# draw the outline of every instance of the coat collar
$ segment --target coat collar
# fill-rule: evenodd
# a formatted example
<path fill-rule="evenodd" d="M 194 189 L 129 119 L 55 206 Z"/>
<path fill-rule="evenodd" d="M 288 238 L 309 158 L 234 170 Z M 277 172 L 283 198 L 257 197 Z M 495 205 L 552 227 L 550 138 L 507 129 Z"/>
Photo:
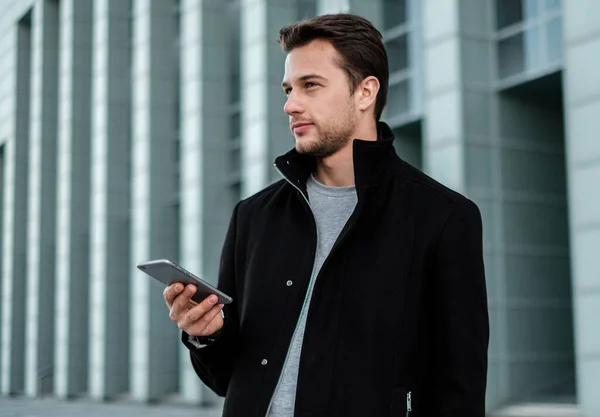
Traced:
<path fill-rule="evenodd" d="M 353 159 L 355 175 L 355 181 L 358 193 L 362 189 L 376 182 L 390 167 L 390 162 L 396 155 L 393 145 L 394 135 L 390 127 L 385 122 L 377 122 L 378 137 L 376 141 L 369 141 L 358 139 L 353 139 Z M 316 170 L 316 157 L 298 153 L 295 148 L 275 159 L 275 167 L 282 173 L 286 180 L 306 194 L 306 183 L 309 175 Z"/>

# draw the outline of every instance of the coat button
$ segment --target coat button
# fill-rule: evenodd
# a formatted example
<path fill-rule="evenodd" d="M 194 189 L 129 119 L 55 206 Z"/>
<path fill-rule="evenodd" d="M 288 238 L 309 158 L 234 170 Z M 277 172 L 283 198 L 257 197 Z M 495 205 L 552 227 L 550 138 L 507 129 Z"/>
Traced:
<path fill-rule="evenodd" d="M 287 286 L 289 287 L 293 285 L 293 282 L 290 280 L 289 279 L 286 283 Z"/>
<path fill-rule="evenodd" d="M 261 362 L 262 365 L 267 365 L 268 361 L 265 359 L 264 358 Z"/>

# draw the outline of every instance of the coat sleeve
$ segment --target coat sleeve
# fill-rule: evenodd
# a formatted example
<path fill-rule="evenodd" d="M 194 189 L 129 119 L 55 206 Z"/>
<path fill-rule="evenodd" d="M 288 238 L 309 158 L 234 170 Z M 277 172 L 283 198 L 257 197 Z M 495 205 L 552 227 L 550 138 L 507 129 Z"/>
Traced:
<path fill-rule="evenodd" d="M 195 371 L 201 380 L 219 396 L 225 396 L 229 385 L 234 365 L 237 359 L 237 352 L 239 328 L 238 301 L 236 296 L 235 275 L 235 253 L 239 202 L 234 209 L 223 247 L 220 263 L 218 283 L 217 287 L 233 298 L 233 303 L 224 306 L 225 321 L 221 332 L 216 340 L 205 347 L 197 348 L 189 342 L 189 335 L 183 331 L 182 341 L 189 350 L 192 364 Z"/>
<path fill-rule="evenodd" d="M 431 306 L 433 314 L 431 324 L 432 359 L 425 403 L 425 408 L 429 410 L 424 415 L 434 417 L 483 417 L 485 413 L 485 397 L 486 389 L 489 334 L 489 324 L 482 244 L 482 221 L 480 212 L 477 206 L 469 199 L 457 204 L 448 218 L 440 239 L 434 271 Z"/>

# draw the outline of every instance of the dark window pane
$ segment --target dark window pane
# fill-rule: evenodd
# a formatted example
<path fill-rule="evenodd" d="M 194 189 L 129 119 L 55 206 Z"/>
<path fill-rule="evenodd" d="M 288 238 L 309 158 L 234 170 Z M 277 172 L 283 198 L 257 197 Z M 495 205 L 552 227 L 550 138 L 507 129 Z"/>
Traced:
<path fill-rule="evenodd" d="M 402 24 L 406 23 L 407 19 L 407 0 L 384 0 L 383 7 L 383 30 L 387 30 Z"/>
<path fill-rule="evenodd" d="M 179 138 L 177 136 L 173 141 L 173 158 L 175 162 L 176 162 L 180 161 L 180 157 L 181 143 Z"/>
<path fill-rule="evenodd" d="M 237 103 L 240 99 L 240 86 L 241 82 L 240 77 L 240 26 L 241 22 L 240 17 L 240 7 L 238 1 L 231 1 L 228 10 L 228 40 L 229 60 L 230 58 L 229 67 L 230 86 L 229 97 L 229 103 Z"/>
<path fill-rule="evenodd" d="M 230 134 L 230 138 L 233 140 L 237 140 L 240 138 L 241 132 L 241 116 L 239 111 L 230 116 L 230 127 L 231 131 Z"/>
<path fill-rule="evenodd" d="M 390 72 L 393 72 L 405 69 L 409 66 L 408 57 L 408 36 L 409 35 L 405 34 L 390 40 L 386 41 L 386 47 L 388 55 Z"/>
<path fill-rule="evenodd" d="M 500 78 L 504 78 L 524 72 L 525 66 L 524 57 L 523 32 L 516 35 L 502 40 L 498 44 L 498 56 L 499 74 Z"/>
<path fill-rule="evenodd" d="M 538 17 L 541 13 L 539 0 L 496 0 L 497 18 L 497 25 L 499 29 L 512 25 L 519 22 L 529 20 Z"/>
<path fill-rule="evenodd" d="M 406 113 L 410 110 L 409 103 L 409 84 L 408 80 L 402 80 L 402 81 L 393 85 L 390 85 L 388 93 L 388 113 L 390 117 L 401 115 Z"/>
<path fill-rule="evenodd" d="M 233 64 L 230 68 L 230 78 L 229 103 L 235 103 L 241 100 L 241 77 L 238 64 Z M 239 49 L 236 50 L 239 52 Z"/>
<path fill-rule="evenodd" d="M 229 154 L 229 164 L 230 172 L 235 173 L 240 171 L 241 167 L 241 149 L 238 143 L 237 146 L 233 146 L 230 151 Z"/>
<path fill-rule="evenodd" d="M 174 163 L 173 165 L 174 175 L 173 177 L 175 190 L 179 190 L 180 186 L 181 168 L 181 142 L 177 137 L 173 142 L 173 159 Z"/>
<path fill-rule="evenodd" d="M 241 198 L 241 182 L 237 181 L 239 182 L 236 182 L 230 186 L 230 199 L 231 207 L 238 203 Z"/>
<path fill-rule="evenodd" d="M 548 57 L 548 63 L 552 64 L 557 63 L 562 61 L 563 57 L 563 41 L 562 22 L 560 17 L 551 20 L 547 23 L 546 32 L 547 39 Z"/>
<path fill-rule="evenodd" d="M 523 20 L 523 5 L 522 0 L 496 0 L 497 18 L 497 27 L 502 28 L 506 27 Z"/>

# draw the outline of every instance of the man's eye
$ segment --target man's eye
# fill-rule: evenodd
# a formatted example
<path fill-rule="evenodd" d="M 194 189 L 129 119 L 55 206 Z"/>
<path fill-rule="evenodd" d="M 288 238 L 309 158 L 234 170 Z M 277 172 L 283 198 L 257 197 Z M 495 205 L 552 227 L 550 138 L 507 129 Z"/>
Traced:
<path fill-rule="evenodd" d="M 284 90 L 285 95 L 289 95 L 290 94 L 292 90 L 291 88 L 288 88 Z"/>
<path fill-rule="evenodd" d="M 316 86 L 317 86 L 317 84 L 313 82 L 307 82 L 305 85 L 306 88 L 310 88 Z"/>

